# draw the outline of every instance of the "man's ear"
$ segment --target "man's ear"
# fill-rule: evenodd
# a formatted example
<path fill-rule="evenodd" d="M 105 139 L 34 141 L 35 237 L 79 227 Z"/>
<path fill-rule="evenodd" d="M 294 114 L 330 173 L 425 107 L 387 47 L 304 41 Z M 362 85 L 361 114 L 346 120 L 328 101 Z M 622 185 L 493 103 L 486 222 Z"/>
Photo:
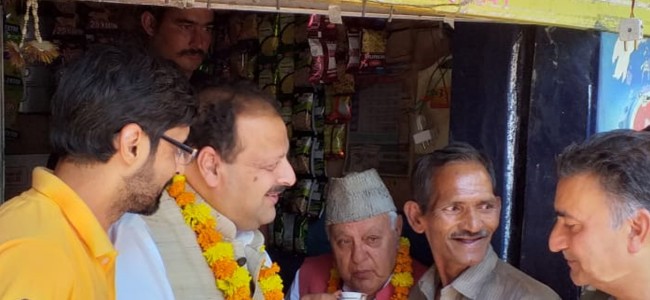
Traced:
<path fill-rule="evenodd" d="M 116 135 L 113 141 L 114 146 L 116 150 L 116 155 L 119 155 L 124 162 L 128 165 L 131 165 L 137 162 L 140 157 L 149 157 L 150 146 L 149 139 L 140 126 L 134 123 L 132 123 L 124 126 Z"/>
<path fill-rule="evenodd" d="M 634 216 L 628 221 L 629 223 L 630 229 L 628 245 L 628 251 L 631 253 L 636 253 L 642 250 L 646 245 L 648 241 L 648 233 L 650 230 L 650 213 L 646 208 L 638 209 Z"/>
<path fill-rule="evenodd" d="M 196 159 L 199 171 L 205 182 L 209 187 L 216 187 L 218 183 L 218 177 L 220 173 L 220 167 L 222 166 L 223 162 L 220 155 L 215 151 L 215 149 L 209 146 L 201 148 Z"/>
<path fill-rule="evenodd" d="M 419 204 L 412 200 L 408 200 L 404 205 L 404 212 L 410 225 L 414 231 L 421 234 L 425 231 L 425 225 L 422 219 L 424 216 L 420 208 Z"/>
<path fill-rule="evenodd" d="M 153 36 L 155 33 L 156 29 L 158 25 L 156 19 L 152 13 L 148 11 L 146 11 L 141 14 L 141 25 L 143 29 L 147 34 L 149 36 Z"/>

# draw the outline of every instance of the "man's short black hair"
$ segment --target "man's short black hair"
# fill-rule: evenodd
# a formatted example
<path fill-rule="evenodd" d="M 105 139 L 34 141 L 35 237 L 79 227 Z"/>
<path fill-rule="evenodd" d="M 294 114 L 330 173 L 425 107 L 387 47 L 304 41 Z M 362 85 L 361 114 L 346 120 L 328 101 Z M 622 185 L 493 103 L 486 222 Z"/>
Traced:
<path fill-rule="evenodd" d="M 114 137 L 125 125 L 132 123 L 138 124 L 150 138 L 152 151 L 154 153 L 162 134 L 171 128 L 191 125 L 197 110 L 197 102 L 185 77 L 174 66 L 146 54 L 141 48 L 100 45 L 90 49 L 84 56 L 69 66 L 64 72 L 52 100 L 52 123 L 50 137 L 54 153 L 63 159 L 69 159 L 79 162 L 107 162 L 115 152 Z"/>
<path fill-rule="evenodd" d="M 602 187 L 610 196 L 610 208 L 614 222 L 613 226 L 618 226 L 621 222 L 632 215 L 637 209 L 642 208 L 650 210 L 650 153 L 650 132 L 623 129 L 597 134 L 581 144 L 573 144 L 565 148 L 557 159 L 558 178 L 561 179 L 577 175 L 586 174 L 595 175 L 599 180 Z"/>
<path fill-rule="evenodd" d="M 199 115 L 196 122 L 192 127 L 187 142 L 190 145 L 199 149 L 206 146 L 214 148 L 226 162 L 232 162 L 239 152 L 237 145 L 238 139 L 236 125 L 237 117 L 246 114 L 271 114 L 280 117 L 278 102 L 262 91 L 257 86 L 245 81 L 233 83 L 207 87 L 199 93 L 199 100 L 200 104 Z"/>

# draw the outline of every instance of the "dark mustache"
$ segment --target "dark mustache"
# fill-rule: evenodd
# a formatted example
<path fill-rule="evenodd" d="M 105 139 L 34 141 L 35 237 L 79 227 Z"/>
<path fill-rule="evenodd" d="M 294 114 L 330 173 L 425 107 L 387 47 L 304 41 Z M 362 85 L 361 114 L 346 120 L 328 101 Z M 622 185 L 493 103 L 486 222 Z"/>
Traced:
<path fill-rule="evenodd" d="M 267 193 L 267 194 L 272 193 L 276 193 L 280 194 L 284 192 L 286 189 L 286 187 L 284 186 L 273 186 Z"/>
<path fill-rule="evenodd" d="M 192 55 L 198 55 L 205 56 L 206 54 L 203 50 L 199 49 L 185 49 L 177 53 L 181 56 Z"/>
<path fill-rule="evenodd" d="M 462 230 L 454 232 L 451 234 L 450 238 L 455 239 L 473 239 L 486 238 L 488 235 L 488 231 L 485 229 L 483 229 L 477 232 L 471 232 L 466 230 Z"/>

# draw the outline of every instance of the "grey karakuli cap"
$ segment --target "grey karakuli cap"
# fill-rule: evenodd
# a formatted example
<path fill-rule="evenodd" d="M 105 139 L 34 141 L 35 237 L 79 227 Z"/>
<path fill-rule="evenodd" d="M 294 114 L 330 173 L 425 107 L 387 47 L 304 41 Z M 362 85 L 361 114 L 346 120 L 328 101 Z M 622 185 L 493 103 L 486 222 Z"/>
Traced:
<path fill-rule="evenodd" d="M 370 169 L 365 171 L 356 173 L 350 173 L 341 178 L 334 178 L 330 179 L 326 205 L 326 225 L 354 222 L 370 218 L 374 216 L 396 210 L 392 197 L 375 169 Z"/>

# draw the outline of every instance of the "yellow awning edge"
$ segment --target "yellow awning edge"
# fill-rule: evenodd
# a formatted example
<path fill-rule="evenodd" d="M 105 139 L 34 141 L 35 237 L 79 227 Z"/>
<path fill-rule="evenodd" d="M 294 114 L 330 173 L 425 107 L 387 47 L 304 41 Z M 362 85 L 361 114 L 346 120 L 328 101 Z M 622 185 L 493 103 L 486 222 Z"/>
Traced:
<path fill-rule="evenodd" d="M 462 21 L 490 21 L 519 24 L 532 24 L 604 31 L 617 32 L 620 20 L 630 17 L 632 0 L 94 0 L 104 2 L 176 6 L 183 7 L 208 7 L 214 9 L 252 10 L 256 11 L 298 13 L 318 13 L 327 14 L 329 5 L 333 4 L 340 5 L 344 16 L 352 16 L 385 17 L 390 15 L 395 18 L 451 20 Z M 635 0 L 634 15 L 645 23 L 644 36 L 650 36 L 650 0 Z"/>
<path fill-rule="evenodd" d="M 420 14 L 427 14 L 446 15 L 450 17 L 486 19 L 511 23 L 534 24 L 605 31 L 618 32 L 618 25 L 621 19 L 630 18 L 632 0 L 371 0 L 366 3 L 374 3 L 384 6 L 390 6 L 403 13 L 407 10 Z M 644 24 L 644 35 L 650 35 L 650 0 L 635 0 L 634 16 L 642 20 Z M 364 3 L 362 1 L 354 0 L 350 2 Z"/>

